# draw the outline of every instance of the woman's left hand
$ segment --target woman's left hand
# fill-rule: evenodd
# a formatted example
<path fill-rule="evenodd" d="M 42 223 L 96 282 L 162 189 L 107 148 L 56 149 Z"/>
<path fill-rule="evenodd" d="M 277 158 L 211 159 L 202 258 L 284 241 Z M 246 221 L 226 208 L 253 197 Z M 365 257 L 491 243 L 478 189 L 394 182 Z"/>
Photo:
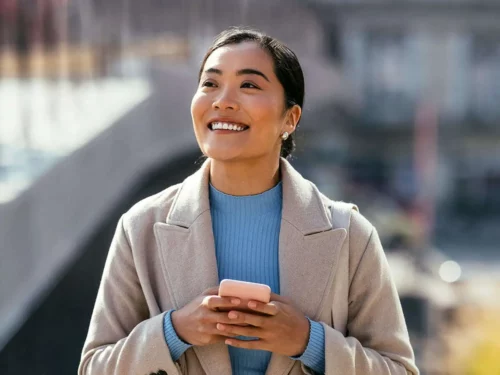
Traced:
<path fill-rule="evenodd" d="M 299 356 L 305 351 L 309 339 L 310 329 L 310 325 L 308 320 L 303 313 L 294 307 L 288 299 L 273 293 L 271 297 L 271 302 L 267 304 L 251 300 L 248 304 L 248 308 L 257 314 L 233 310 L 226 315 L 223 321 L 217 323 L 217 328 L 221 335 L 226 335 L 231 336 L 225 342 L 229 345 L 241 348 L 264 350 L 287 356 Z M 239 340 L 233 337 L 235 335 L 255 337 L 259 340 L 246 341 L 248 340 Z M 241 324 L 249 324 L 246 326 L 241 326 Z"/>

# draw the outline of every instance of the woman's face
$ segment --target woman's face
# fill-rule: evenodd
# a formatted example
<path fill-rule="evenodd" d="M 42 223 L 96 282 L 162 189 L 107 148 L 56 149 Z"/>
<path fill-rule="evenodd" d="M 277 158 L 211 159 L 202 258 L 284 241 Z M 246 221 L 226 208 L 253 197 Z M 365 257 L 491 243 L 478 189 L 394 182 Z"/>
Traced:
<path fill-rule="evenodd" d="M 289 114 L 284 115 L 284 90 L 274 72 L 274 65 L 271 56 L 252 41 L 243 43 L 228 45 L 217 49 L 209 56 L 203 68 L 198 88 L 192 100 L 191 111 L 196 138 L 203 153 L 210 158 L 222 161 L 231 161 L 279 156 L 281 144 L 281 134 L 285 131 L 291 134 L 295 126 Z"/>

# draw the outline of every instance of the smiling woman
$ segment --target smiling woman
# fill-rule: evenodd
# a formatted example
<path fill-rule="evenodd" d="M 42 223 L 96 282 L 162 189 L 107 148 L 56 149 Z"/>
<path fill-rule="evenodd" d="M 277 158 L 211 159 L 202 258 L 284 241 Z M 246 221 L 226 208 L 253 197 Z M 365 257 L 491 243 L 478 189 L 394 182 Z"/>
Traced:
<path fill-rule="evenodd" d="M 191 106 L 194 132 L 201 151 L 207 158 L 201 169 L 182 182 L 139 202 L 121 217 L 110 249 L 79 368 L 79 374 L 195 374 L 239 375 L 310 374 L 418 374 L 400 303 L 377 232 L 353 205 L 331 200 L 321 193 L 314 184 L 301 176 L 286 159 L 294 149 L 293 135 L 301 118 L 304 95 L 304 77 L 296 55 L 282 43 L 257 31 L 233 27 L 221 33 L 206 54 L 200 70 L 198 84 Z M 223 278 L 267 285 L 272 292 L 270 302 L 244 301 L 244 296 L 219 296 L 219 285 Z"/>

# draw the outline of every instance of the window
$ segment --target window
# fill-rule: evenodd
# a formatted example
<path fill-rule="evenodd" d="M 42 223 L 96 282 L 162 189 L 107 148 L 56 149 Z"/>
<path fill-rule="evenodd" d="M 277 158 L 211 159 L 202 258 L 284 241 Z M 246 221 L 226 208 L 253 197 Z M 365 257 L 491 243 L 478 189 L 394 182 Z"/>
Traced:
<path fill-rule="evenodd" d="M 471 77 L 471 110 L 474 118 L 486 124 L 493 124 L 500 119 L 500 39 L 495 35 L 478 35 L 473 39 L 472 52 Z"/>
<path fill-rule="evenodd" d="M 412 83 L 411 75 L 413 74 L 411 63 L 411 45 L 406 35 L 397 31 L 375 31 L 368 34 L 366 38 L 366 58 L 367 64 L 365 72 L 365 117 L 369 120 L 390 125 L 397 125 L 407 123 L 413 119 L 414 101 L 416 88 Z"/>

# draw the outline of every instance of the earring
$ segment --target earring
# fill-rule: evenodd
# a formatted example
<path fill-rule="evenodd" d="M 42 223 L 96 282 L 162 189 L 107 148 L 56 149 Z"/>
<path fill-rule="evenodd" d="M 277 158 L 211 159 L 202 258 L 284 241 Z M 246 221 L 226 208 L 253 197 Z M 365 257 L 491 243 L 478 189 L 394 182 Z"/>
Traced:
<path fill-rule="evenodd" d="M 287 139 L 289 135 L 288 132 L 284 132 L 282 135 L 282 139 L 285 140 Z"/>

